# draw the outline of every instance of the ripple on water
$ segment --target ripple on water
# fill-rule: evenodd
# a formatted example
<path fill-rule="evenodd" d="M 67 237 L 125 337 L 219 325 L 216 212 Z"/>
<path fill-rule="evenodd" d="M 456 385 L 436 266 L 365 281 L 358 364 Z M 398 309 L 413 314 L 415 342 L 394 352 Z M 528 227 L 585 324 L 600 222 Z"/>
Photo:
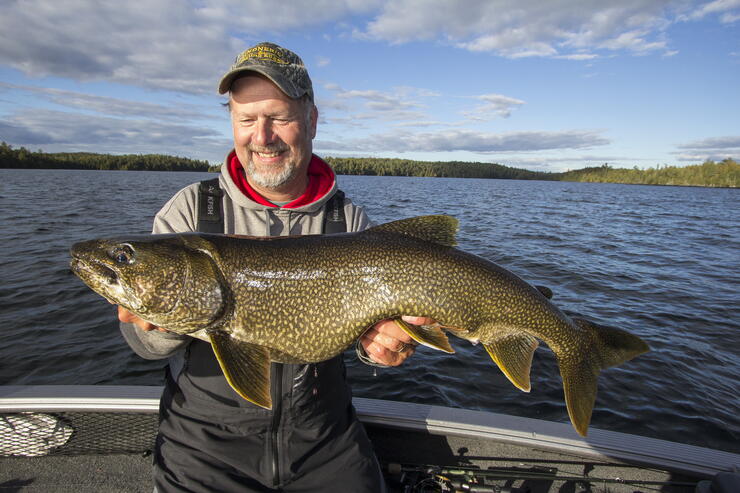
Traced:
<path fill-rule="evenodd" d="M 737 288 L 740 283 L 739 191 L 550 182 L 341 176 L 340 187 L 378 223 L 421 214 L 451 213 L 460 219 L 459 247 L 498 263 L 527 280 L 553 289 L 553 303 L 567 311 L 644 336 L 654 350 L 623 366 L 602 372 L 592 426 L 739 452 L 740 402 L 736 387 L 740 377 L 740 305 Z M 153 215 L 181 187 L 212 176 L 204 173 L 163 173 L 0 170 L 4 187 L 0 201 L 0 233 L 4 240 L 0 255 L 3 281 L 0 285 L 0 384 L 161 384 L 163 361 L 146 361 L 132 354 L 120 335 L 114 309 L 68 272 L 68 246 L 92 237 L 149 232 Z M 568 422 L 559 374 L 553 354 L 546 348 L 538 349 L 532 369 L 533 392 L 526 394 L 514 388 L 492 362 L 482 347 L 454 340 L 457 355 L 442 355 L 424 347 L 401 369 L 376 371 L 356 362 L 349 351 L 348 370 L 355 395 L 476 409 Z M 67 193 L 82 186 L 113 191 L 103 202 Z M 11 204 L 32 204 L 17 210 Z"/>

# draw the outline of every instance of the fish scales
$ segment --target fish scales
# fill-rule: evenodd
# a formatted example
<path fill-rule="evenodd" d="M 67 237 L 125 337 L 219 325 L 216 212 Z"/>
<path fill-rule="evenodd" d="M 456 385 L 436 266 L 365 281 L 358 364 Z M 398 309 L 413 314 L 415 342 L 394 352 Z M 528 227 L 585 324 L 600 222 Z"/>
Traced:
<path fill-rule="evenodd" d="M 300 361 L 321 361 L 340 353 L 371 325 L 381 319 L 397 317 L 404 313 L 418 313 L 453 320 L 459 325 L 465 322 L 451 316 L 461 308 L 450 303 L 434 303 L 451 285 L 460 282 L 454 272 L 444 273 L 452 265 L 443 256 L 419 266 L 412 266 L 400 259 L 407 258 L 414 248 L 427 248 L 428 253 L 443 249 L 431 244 L 416 245 L 414 241 L 394 242 L 395 237 L 378 233 L 359 238 L 347 235 L 337 236 L 327 243 L 319 238 L 305 237 L 293 241 L 257 242 L 253 251 L 241 252 L 245 247 L 230 248 L 234 243 L 216 244 L 221 256 L 230 258 L 226 262 L 225 277 L 244 281 L 235 286 L 236 298 L 242 300 L 235 314 L 235 326 L 243 329 L 245 339 L 256 343 L 272 337 L 274 347 Z M 297 337 L 306 342 L 302 347 L 295 344 Z M 272 265 L 269 269 L 254 268 L 260 265 Z M 249 259 L 249 263 L 239 262 L 239 257 Z M 277 270 L 275 259 L 282 259 Z M 270 278 L 270 283 L 258 282 Z M 425 270 L 430 280 L 424 279 Z M 433 270 L 437 275 L 429 276 Z"/>
<path fill-rule="evenodd" d="M 269 408 L 269 362 L 320 362 L 341 353 L 371 326 L 382 319 L 393 319 L 418 342 L 440 350 L 454 352 L 447 340 L 446 333 L 481 344 L 511 382 L 524 391 L 530 390 L 529 367 L 540 339 L 556 354 L 562 378 L 569 415 L 577 431 L 585 435 L 596 395 L 596 378 L 601 369 L 623 362 L 649 349 L 641 339 L 626 332 L 568 317 L 536 289 L 511 272 L 484 258 L 453 248 L 457 221 L 447 216 L 423 216 L 377 226 L 361 233 L 271 239 L 194 234 L 152 236 L 144 239 L 88 241 L 74 246 L 72 268 L 92 289 L 158 326 L 209 341 L 229 383 L 247 400 Z M 400 321 L 401 315 L 427 316 L 439 322 L 437 326 L 416 328 Z"/>

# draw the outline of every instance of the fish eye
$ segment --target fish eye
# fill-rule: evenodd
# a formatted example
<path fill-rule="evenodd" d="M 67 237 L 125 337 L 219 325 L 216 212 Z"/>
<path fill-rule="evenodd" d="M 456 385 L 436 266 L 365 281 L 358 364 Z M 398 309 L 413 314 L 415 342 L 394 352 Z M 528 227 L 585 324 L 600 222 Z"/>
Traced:
<path fill-rule="evenodd" d="M 115 246 L 109 253 L 109 255 L 117 264 L 132 264 L 135 260 L 135 253 L 133 249 L 129 244 L 125 244 Z"/>

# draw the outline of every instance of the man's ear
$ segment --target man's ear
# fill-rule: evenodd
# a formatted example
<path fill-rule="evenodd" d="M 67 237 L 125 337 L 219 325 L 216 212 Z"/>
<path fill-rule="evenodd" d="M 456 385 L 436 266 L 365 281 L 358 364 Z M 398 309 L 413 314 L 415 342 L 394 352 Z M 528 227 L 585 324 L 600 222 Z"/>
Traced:
<path fill-rule="evenodd" d="M 317 133 L 318 111 L 318 109 L 314 103 L 312 106 L 311 114 L 310 129 L 311 139 L 315 138 Z"/>

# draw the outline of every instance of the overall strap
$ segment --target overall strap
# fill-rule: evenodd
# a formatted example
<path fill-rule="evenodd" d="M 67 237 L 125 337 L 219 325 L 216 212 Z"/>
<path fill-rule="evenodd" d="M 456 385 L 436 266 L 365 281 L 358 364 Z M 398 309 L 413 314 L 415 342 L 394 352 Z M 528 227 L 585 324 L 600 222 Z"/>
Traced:
<path fill-rule="evenodd" d="M 199 199 L 197 228 L 198 232 L 224 234 L 224 223 L 222 202 L 223 192 L 220 187 L 218 178 L 202 181 L 199 185 Z M 323 228 L 324 234 L 332 234 L 346 232 L 347 228 L 344 210 L 344 192 L 338 189 L 331 199 L 327 202 Z"/>
<path fill-rule="evenodd" d="M 347 227 L 344 209 L 344 199 L 345 195 L 343 191 L 337 190 L 330 200 L 327 202 L 323 230 L 325 234 L 329 234 L 342 233 L 347 231 Z"/>
<path fill-rule="evenodd" d="M 219 182 L 219 177 L 213 179 L 202 181 L 199 185 L 199 198 L 197 231 L 207 233 L 224 233 L 224 223 L 222 202 L 223 192 L 220 187 Z"/>

